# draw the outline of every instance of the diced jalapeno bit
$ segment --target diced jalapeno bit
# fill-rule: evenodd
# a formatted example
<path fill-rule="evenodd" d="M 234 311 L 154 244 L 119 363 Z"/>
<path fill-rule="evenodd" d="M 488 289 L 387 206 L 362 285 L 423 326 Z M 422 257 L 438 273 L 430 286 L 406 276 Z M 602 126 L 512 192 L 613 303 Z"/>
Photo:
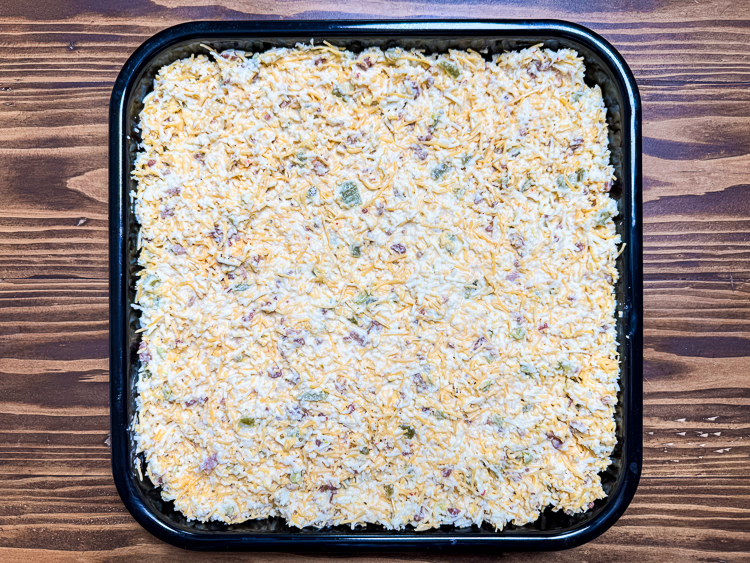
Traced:
<path fill-rule="evenodd" d="M 534 456 L 532 452 L 528 451 L 524 451 L 522 455 L 523 463 L 524 465 L 528 465 L 534 460 Z"/>
<path fill-rule="evenodd" d="M 299 398 L 300 401 L 323 401 L 327 399 L 328 395 L 327 391 L 318 390 L 313 391 L 309 391 L 301 395 Z"/>
<path fill-rule="evenodd" d="M 564 176 L 560 174 L 556 177 L 555 182 L 556 188 L 560 191 L 564 191 L 569 190 L 569 187 Z"/>
<path fill-rule="evenodd" d="M 440 180 L 447 172 L 451 170 L 452 166 L 447 163 L 438 164 L 432 171 L 431 174 L 432 179 L 436 181 Z"/>
<path fill-rule="evenodd" d="M 352 257 L 356 258 L 360 258 L 361 256 L 361 245 L 357 244 L 352 244 L 350 247 L 350 252 Z"/>
<path fill-rule="evenodd" d="M 519 189 L 521 192 L 525 192 L 529 189 L 534 185 L 533 179 L 529 176 L 528 176 L 520 186 Z"/>
<path fill-rule="evenodd" d="M 251 428 L 255 426 L 255 419 L 250 417 L 243 417 L 239 419 L 239 424 L 242 428 L 243 427 Z"/>
<path fill-rule="evenodd" d="M 342 206 L 346 208 L 349 208 L 361 205 L 362 201 L 357 184 L 353 181 L 346 181 L 339 184 L 339 195 Z"/>
<path fill-rule="evenodd" d="M 364 455 L 368 455 L 370 452 L 370 448 L 365 446 L 359 449 L 360 453 Z"/>
<path fill-rule="evenodd" d="M 384 486 L 385 493 L 388 498 L 393 498 L 394 494 L 394 489 L 393 485 L 389 484 L 385 485 Z"/>
<path fill-rule="evenodd" d="M 494 414 L 491 419 L 493 425 L 494 425 L 498 428 L 502 428 L 505 422 L 504 418 L 496 414 Z"/>
<path fill-rule="evenodd" d="M 451 233 L 443 232 L 440 236 L 438 241 L 440 247 L 450 254 L 453 254 L 459 250 L 460 245 L 460 241 L 456 235 Z"/>
<path fill-rule="evenodd" d="M 346 99 L 352 92 L 352 87 L 350 83 L 346 83 L 342 84 L 335 84 L 332 89 L 332 93 L 333 95 L 342 99 Z"/>
<path fill-rule="evenodd" d="M 606 210 L 602 210 L 598 215 L 595 220 L 596 225 L 600 226 L 604 226 L 607 222 L 612 216 L 611 212 Z"/>
<path fill-rule="evenodd" d="M 472 283 L 467 286 L 464 287 L 464 297 L 467 299 L 471 299 L 475 292 L 477 291 L 478 287 L 479 280 L 474 280 Z"/>
<path fill-rule="evenodd" d="M 376 302 L 377 298 L 374 297 L 370 294 L 366 292 L 360 292 L 352 301 L 357 304 L 362 304 L 367 305 Z"/>
<path fill-rule="evenodd" d="M 302 481 L 302 472 L 300 471 L 295 471 L 290 474 L 290 482 L 294 484 L 300 484 Z"/>
<path fill-rule="evenodd" d="M 522 327 L 517 327 L 513 329 L 512 329 L 509 334 L 513 339 L 517 340 L 521 340 L 525 338 L 526 334 L 526 330 Z"/>
<path fill-rule="evenodd" d="M 414 428 L 409 425 L 401 425 L 400 428 L 404 431 L 404 435 L 408 438 L 406 439 L 412 439 L 416 436 L 416 432 Z"/>
<path fill-rule="evenodd" d="M 459 77 L 461 73 L 460 67 L 454 63 L 446 60 L 442 60 L 437 63 L 437 66 L 443 70 L 450 76 L 455 79 Z"/>
<path fill-rule="evenodd" d="M 171 390 L 168 386 L 164 386 L 163 388 L 162 386 L 162 394 L 164 399 L 168 401 L 172 401 L 173 399 L 173 394 Z"/>

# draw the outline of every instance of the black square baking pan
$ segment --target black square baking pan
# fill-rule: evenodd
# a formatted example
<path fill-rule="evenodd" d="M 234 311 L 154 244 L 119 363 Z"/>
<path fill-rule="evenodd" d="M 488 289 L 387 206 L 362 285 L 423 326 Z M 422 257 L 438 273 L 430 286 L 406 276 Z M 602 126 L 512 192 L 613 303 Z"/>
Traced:
<path fill-rule="evenodd" d="M 184 548 L 204 550 L 268 550 L 305 551 L 389 549 L 532 550 L 566 549 L 585 543 L 603 533 L 624 513 L 636 490 L 642 467 L 642 221 L 641 198 L 641 105 L 636 83 L 624 60 L 610 44 L 591 31 L 577 25 L 558 21 L 465 20 L 420 21 L 195 22 L 176 26 L 155 35 L 138 48 L 119 73 L 111 96 L 109 144 L 110 237 L 110 382 L 112 463 L 115 483 L 125 505 L 139 523 L 158 538 Z M 625 246 L 617 261 L 620 277 L 616 287 L 621 378 L 616 414 L 617 442 L 609 468 L 601 475 L 606 497 L 585 513 L 572 515 L 546 510 L 536 522 L 522 526 L 510 525 L 498 533 L 491 527 L 454 528 L 446 526 L 428 531 L 389 531 L 375 525 L 358 528 L 300 529 L 289 527 L 280 519 L 254 520 L 235 525 L 189 521 L 160 495 L 160 490 L 145 476 L 144 461 L 136 452 L 130 429 L 135 411 L 135 381 L 138 370 L 138 313 L 130 306 L 135 297 L 137 229 L 129 193 L 137 188 L 131 174 L 140 139 L 136 126 L 144 97 L 150 92 L 158 69 L 178 59 L 208 52 L 206 45 L 217 51 L 232 48 L 258 53 L 277 46 L 290 46 L 313 39 L 316 43 L 325 41 L 356 51 L 368 46 L 417 48 L 432 52 L 469 48 L 491 54 L 541 44 L 552 49 L 573 48 L 585 59 L 587 83 L 600 85 L 607 108 L 610 151 L 616 177 L 611 193 L 620 206 L 617 228 Z"/>

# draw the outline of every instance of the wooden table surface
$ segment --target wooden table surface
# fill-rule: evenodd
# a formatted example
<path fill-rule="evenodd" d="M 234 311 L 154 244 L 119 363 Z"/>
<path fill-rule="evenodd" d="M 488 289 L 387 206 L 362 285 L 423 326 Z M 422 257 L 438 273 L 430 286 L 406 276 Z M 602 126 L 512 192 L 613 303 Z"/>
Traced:
<path fill-rule="evenodd" d="M 180 22 L 199 19 L 434 17 L 559 18 L 581 23 L 600 33 L 620 50 L 637 76 L 644 105 L 645 378 L 644 470 L 637 496 L 617 525 L 589 545 L 563 553 L 450 557 L 439 554 L 370 554 L 360 561 L 528 560 L 559 561 L 750 560 L 750 69 L 750 0 L 658 0 L 594 1 L 540 0 L 533 9 L 522 0 L 504 4 L 473 0 L 463 2 L 288 0 L 277 4 L 270 0 L 71 0 L 1 0 L 0 5 L 0 397 L 0 561 L 200 560 L 309 561 L 318 558 L 276 554 L 194 554 L 163 544 L 144 531 L 125 510 L 112 483 L 108 446 L 107 119 L 110 90 L 118 71 L 133 50 L 156 31 Z"/>

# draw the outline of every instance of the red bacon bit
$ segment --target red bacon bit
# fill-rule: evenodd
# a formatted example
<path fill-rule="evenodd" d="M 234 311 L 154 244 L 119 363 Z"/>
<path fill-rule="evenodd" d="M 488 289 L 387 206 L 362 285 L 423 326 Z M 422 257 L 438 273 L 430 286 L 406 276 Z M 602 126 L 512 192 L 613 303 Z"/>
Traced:
<path fill-rule="evenodd" d="M 488 341 L 486 337 L 482 336 L 482 337 L 478 338 L 475 342 L 472 349 L 475 351 L 487 344 L 488 344 Z"/>
<path fill-rule="evenodd" d="M 181 191 L 182 190 L 178 187 L 172 187 L 168 189 L 167 189 L 165 193 L 169 196 L 176 196 L 180 195 Z"/>
<path fill-rule="evenodd" d="M 267 113 L 264 115 L 264 119 L 267 121 L 271 119 L 271 115 L 268 113 Z"/>
<path fill-rule="evenodd" d="M 524 238 L 520 235 L 516 233 L 513 233 L 508 236 L 508 241 L 511 246 L 517 249 L 522 248 L 525 243 Z"/>
<path fill-rule="evenodd" d="M 583 243 L 580 242 L 576 242 L 574 246 L 576 247 L 577 251 L 577 252 L 581 252 L 585 247 Z"/>
<path fill-rule="evenodd" d="M 353 403 L 349 405 L 348 406 L 346 412 L 347 414 L 351 414 L 353 413 L 355 409 L 355 405 Z"/>
<path fill-rule="evenodd" d="M 181 244 L 177 243 L 172 246 L 172 252 L 176 255 L 183 255 L 187 254 L 185 249 Z"/>
<path fill-rule="evenodd" d="M 150 159 L 147 164 L 148 167 L 152 167 L 156 164 L 156 160 L 152 159 Z"/>
<path fill-rule="evenodd" d="M 545 330 L 550 327 L 548 326 L 549 325 L 545 322 L 540 325 L 539 324 L 538 330 L 540 331 Z"/>
<path fill-rule="evenodd" d="M 520 275 L 518 271 L 512 271 L 506 278 L 507 280 L 512 282 L 515 281 L 520 278 Z"/>
<path fill-rule="evenodd" d="M 319 489 L 320 492 L 330 492 L 330 496 L 329 500 L 331 503 L 335 494 L 338 490 L 338 488 L 334 486 L 326 484 L 327 485 L 322 485 Z"/>
<path fill-rule="evenodd" d="M 453 507 L 449 507 L 447 510 L 447 511 L 450 515 L 454 517 L 458 515 L 460 512 L 461 511 L 457 508 Z"/>
<path fill-rule="evenodd" d="M 585 139 L 581 138 L 575 138 L 571 141 L 570 145 L 570 149 L 574 152 L 583 145 Z"/>
<path fill-rule="evenodd" d="M 589 509 L 593 509 L 595 507 L 595 503 L 592 501 L 587 504 L 587 506 Z"/>
<path fill-rule="evenodd" d="M 398 254 L 402 254 L 406 253 L 406 248 L 403 244 L 399 243 L 398 243 L 391 245 L 391 249 L 396 253 Z"/>
<path fill-rule="evenodd" d="M 427 384 L 424 380 L 421 374 L 416 373 L 411 376 L 413 381 L 415 385 L 416 391 L 419 393 L 424 393 L 427 389 Z"/>
<path fill-rule="evenodd" d="M 555 449 L 560 450 L 562 449 L 562 446 L 563 442 L 557 437 L 553 434 L 551 433 L 547 433 L 547 437 L 550 441 Z"/>
<path fill-rule="evenodd" d="M 350 331 L 348 338 L 357 342 L 360 346 L 364 347 L 366 343 L 366 340 L 364 336 L 355 331 Z M 346 340 L 346 337 L 343 339 Z"/>
<path fill-rule="evenodd" d="M 174 216 L 174 214 L 173 210 L 169 208 L 166 208 L 160 212 L 160 215 L 163 219 Z"/>
<path fill-rule="evenodd" d="M 210 474 L 214 468 L 218 465 L 217 454 L 213 454 L 204 460 L 200 464 L 199 468 L 207 474 Z"/>
<path fill-rule="evenodd" d="M 450 476 L 452 473 L 452 469 L 450 468 L 444 468 L 442 471 L 442 476 L 446 478 L 450 477 Z"/>
<path fill-rule="evenodd" d="M 419 159 L 423 161 L 428 158 L 428 153 L 424 147 L 424 146 L 417 144 L 412 144 L 409 148 L 413 150 L 415 154 Z"/>
<path fill-rule="evenodd" d="M 141 342 L 138 352 L 138 356 L 143 363 L 147 363 L 151 361 L 152 357 L 145 343 Z"/>
<path fill-rule="evenodd" d="M 322 160 L 315 158 L 312 163 L 312 167 L 315 172 L 318 176 L 323 176 L 328 172 L 328 168 Z"/>

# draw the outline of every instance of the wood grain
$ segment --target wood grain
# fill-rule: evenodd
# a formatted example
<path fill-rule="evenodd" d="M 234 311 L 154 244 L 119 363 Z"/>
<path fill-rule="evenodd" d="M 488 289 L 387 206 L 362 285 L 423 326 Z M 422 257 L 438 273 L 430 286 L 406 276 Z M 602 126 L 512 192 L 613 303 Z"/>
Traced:
<path fill-rule="evenodd" d="M 151 538 L 126 512 L 112 484 L 108 451 L 107 118 L 110 89 L 121 66 L 140 42 L 167 26 L 195 19 L 439 17 L 561 18 L 582 23 L 602 34 L 622 52 L 637 77 L 644 104 L 644 196 L 645 334 L 644 471 L 636 498 L 615 527 L 587 546 L 556 554 L 470 555 L 453 557 L 438 553 L 363 554 L 358 561 L 660 561 L 750 561 L 750 50 L 750 0 L 640 0 L 611 2 L 543 0 L 538 3 L 381 1 L 372 2 L 236 0 L 88 0 L 41 2 L 6 0 L 0 4 L 0 344 L 0 561 L 202 561 L 313 562 L 323 557 L 276 554 L 197 554 L 184 552 Z"/>

